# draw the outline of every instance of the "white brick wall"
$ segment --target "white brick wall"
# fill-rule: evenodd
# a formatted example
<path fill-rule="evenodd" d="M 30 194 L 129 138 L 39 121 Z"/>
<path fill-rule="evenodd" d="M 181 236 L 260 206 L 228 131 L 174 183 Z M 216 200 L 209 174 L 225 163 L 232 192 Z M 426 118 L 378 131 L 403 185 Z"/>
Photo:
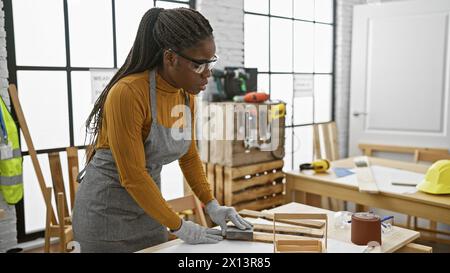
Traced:
<path fill-rule="evenodd" d="M 244 66 L 244 5 L 243 0 L 229 0 L 225 1 L 221 0 L 199 0 L 197 3 L 197 9 L 209 20 L 214 32 L 217 49 L 217 54 L 221 60 L 217 63 L 218 68 L 222 68 L 226 66 Z"/>
<path fill-rule="evenodd" d="M 2 195 L 0 193 L 0 208 L 6 211 L 6 217 L 0 220 L 0 253 L 14 247 L 17 244 L 16 219 L 15 207 L 7 205 L 4 200 Z M 9 108 L 10 102 L 7 87 L 8 89 L 8 76 L 7 61 L 6 40 L 5 21 L 3 7 L 3 0 L 0 0 L 0 94 Z"/>

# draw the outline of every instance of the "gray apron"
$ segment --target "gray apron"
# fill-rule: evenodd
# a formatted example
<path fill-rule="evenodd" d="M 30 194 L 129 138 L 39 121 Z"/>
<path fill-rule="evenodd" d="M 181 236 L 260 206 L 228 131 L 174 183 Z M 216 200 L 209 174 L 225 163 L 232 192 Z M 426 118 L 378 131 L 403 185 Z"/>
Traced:
<path fill-rule="evenodd" d="M 77 192 L 73 214 L 73 224 L 74 240 L 80 243 L 81 252 L 133 252 L 168 241 L 167 228 L 148 215 L 135 201 L 125 188 L 121 186 L 118 173 L 113 156 L 109 149 L 97 149 L 93 158 L 86 167 L 84 176 Z M 160 177 L 162 166 L 180 158 L 187 152 L 191 143 L 191 126 L 190 111 L 184 112 L 185 123 L 184 129 L 177 129 L 167 128 L 157 123 L 156 81 L 155 70 L 149 72 L 150 92 L 150 102 L 152 117 L 150 132 L 144 143 L 147 169 L 157 186 L 161 189 Z M 186 93 L 186 106 L 189 110 L 189 97 Z"/>

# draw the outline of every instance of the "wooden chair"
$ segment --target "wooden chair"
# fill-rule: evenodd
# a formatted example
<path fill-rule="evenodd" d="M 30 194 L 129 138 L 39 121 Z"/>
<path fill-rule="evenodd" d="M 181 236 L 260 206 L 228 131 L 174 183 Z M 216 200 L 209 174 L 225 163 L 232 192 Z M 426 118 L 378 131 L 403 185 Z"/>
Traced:
<path fill-rule="evenodd" d="M 339 155 L 337 127 L 335 122 L 328 122 L 330 123 L 313 124 L 313 151 L 314 159 L 326 159 L 330 161 L 338 160 L 340 157 Z M 325 198 L 318 195 L 311 194 L 307 194 L 307 200 L 309 200 L 311 204 L 317 206 L 321 206 L 328 209 L 337 211 L 346 209 L 347 203 L 334 199 L 330 197 Z"/>
<path fill-rule="evenodd" d="M 69 192 L 66 191 L 63 177 L 59 152 L 48 153 L 48 156 L 52 180 L 54 197 L 56 201 L 56 213 L 57 217 L 55 217 L 54 209 L 51 201 L 52 197 L 52 188 L 47 186 L 44 194 L 44 198 L 47 210 L 46 217 L 45 239 L 44 252 L 48 253 L 50 250 L 50 240 L 53 236 L 59 238 L 59 251 L 63 253 L 68 252 L 67 245 L 69 242 L 73 240 L 73 235 L 71 221 L 71 215 L 68 211 L 73 209 L 75 199 L 75 195 L 78 185 L 76 181 L 76 177 L 78 173 L 78 149 L 75 147 L 68 147 L 66 150 L 67 154 L 69 179 Z M 66 196 L 70 196 L 70 207 L 68 206 Z"/>

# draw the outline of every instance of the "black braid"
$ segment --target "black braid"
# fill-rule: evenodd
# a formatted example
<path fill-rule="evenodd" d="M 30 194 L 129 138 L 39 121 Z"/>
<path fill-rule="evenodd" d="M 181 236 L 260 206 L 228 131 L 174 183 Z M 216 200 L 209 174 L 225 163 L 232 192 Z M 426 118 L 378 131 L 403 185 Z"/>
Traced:
<path fill-rule="evenodd" d="M 90 139 L 87 154 L 87 162 L 89 162 L 94 154 L 99 132 L 102 126 L 103 110 L 107 95 L 112 87 L 121 79 L 131 74 L 141 72 L 162 66 L 163 54 L 164 49 L 184 50 L 194 46 L 199 42 L 205 39 L 213 36 L 213 30 L 206 18 L 197 11 L 189 8 L 163 9 L 161 8 L 152 8 L 145 13 L 140 22 L 134 43 L 127 57 L 125 62 L 116 73 L 97 99 L 91 112 L 86 122 L 86 136 L 90 133 Z"/>

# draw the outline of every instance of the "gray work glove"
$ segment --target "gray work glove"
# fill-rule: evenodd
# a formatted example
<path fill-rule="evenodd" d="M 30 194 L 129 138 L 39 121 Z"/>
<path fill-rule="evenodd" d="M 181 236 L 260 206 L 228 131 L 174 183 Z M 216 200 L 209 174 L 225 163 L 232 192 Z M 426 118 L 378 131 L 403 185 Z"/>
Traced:
<path fill-rule="evenodd" d="M 221 234 L 220 230 L 208 228 L 199 225 L 191 221 L 182 220 L 181 227 L 177 230 L 171 232 L 175 235 L 182 240 L 189 244 L 217 243 L 223 239 L 223 237 L 219 235 Z"/>
<path fill-rule="evenodd" d="M 240 216 L 233 207 L 220 206 L 216 199 L 210 201 L 206 206 L 206 212 L 210 217 L 212 221 L 220 226 L 222 230 L 222 235 L 225 236 L 227 228 L 227 221 L 231 221 L 236 227 L 243 230 L 252 228 L 252 224 Z"/>

